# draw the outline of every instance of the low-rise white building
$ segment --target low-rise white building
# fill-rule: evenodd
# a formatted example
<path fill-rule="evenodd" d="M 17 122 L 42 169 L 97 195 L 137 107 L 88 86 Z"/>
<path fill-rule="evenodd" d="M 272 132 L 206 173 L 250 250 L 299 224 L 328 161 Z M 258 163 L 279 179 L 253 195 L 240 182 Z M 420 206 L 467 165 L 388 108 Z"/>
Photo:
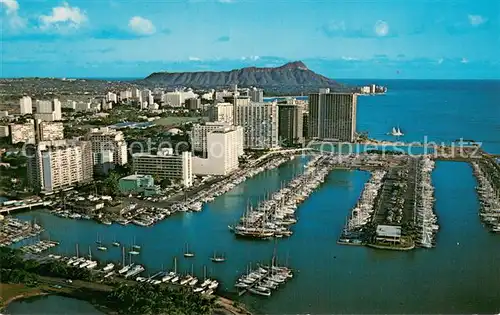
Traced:
<path fill-rule="evenodd" d="M 133 170 L 138 174 L 151 175 L 160 179 L 168 179 L 180 182 L 183 186 L 188 187 L 192 186 L 193 181 L 192 162 L 192 157 L 191 152 L 183 152 L 178 155 L 173 154 L 172 149 L 168 150 L 162 150 L 156 155 L 145 153 L 139 153 L 133 154 Z"/>

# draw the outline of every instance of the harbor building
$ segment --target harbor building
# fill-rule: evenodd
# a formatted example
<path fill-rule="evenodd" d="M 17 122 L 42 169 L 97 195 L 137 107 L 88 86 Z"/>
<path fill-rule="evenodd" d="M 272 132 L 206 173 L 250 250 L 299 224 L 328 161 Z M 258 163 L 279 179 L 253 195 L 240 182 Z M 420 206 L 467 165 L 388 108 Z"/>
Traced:
<path fill-rule="evenodd" d="M 247 91 L 249 97 L 252 102 L 257 102 L 259 103 L 264 101 L 264 97 L 263 95 L 264 91 L 262 89 L 254 88 Z"/>
<path fill-rule="evenodd" d="M 329 89 L 321 89 L 320 93 L 313 93 L 309 95 L 309 124 L 308 133 L 310 138 L 315 139 L 346 142 L 355 142 L 356 120 L 357 94 L 349 93 L 330 93 Z"/>
<path fill-rule="evenodd" d="M 156 178 L 161 179 L 167 179 L 178 182 L 185 187 L 189 187 L 192 186 L 192 179 L 193 175 L 192 170 L 192 156 L 191 152 L 183 152 L 180 154 L 173 154 L 173 149 L 170 148 L 159 151 L 156 155 L 144 153 L 139 153 L 133 154 L 133 171 L 138 174 L 151 175 Z"/>
<path fill-rule="evenodd" d="M 92 157 L 94 168 L 95 170 L 106 174 L 117 165 L 124 165 L 128 163 L 127 149 L 127 145 L 122 131 L 115 130 L 108 127 L 104 127 L 102 128 L 95 128 L 91 129 L 87 136 L 88 140 L 91 142 L 92 150 Z"/>
<path fill-rule="evenodd" d="M 119 189 L 122 194 L 141 194 L 143 193 L 147 195 L 149 191 L 152 193 L 156 191 L 153 176 L 149 175 L 134 174 L 121 178 L 118 183 Z"/>
<path fill-rule="evenodd" d="M 236 103 L 238 104 L 235 108 L 234 124 L 243 127 L 244 148 L 259 149 L 269 149 L 279 147 L 278 128 L 278 107 L 276 102 L 271 102 L 255 103 L 251 102 L 241 103 Z"/>
<path fill-rule="evenodd" d="M 232 103 L 226 102 L 222 102 L 224 103 L 218 103 L 210 106 L 209 111 L 209 120 L 212 122 L 221 122 L 231 124 L 233 124 L 234 119 L 233 121 L 234 108 Z"/>
<path fill-rule="evenodd" d="M 198 175 L 217 175 L 224 176 L 239 168 L 239 163 L 238 158 L 242 152 L 241 135 L 242 137 L 242 128 L 238 126 L 224 126 L 206 133 L 207 158 L 193 157 L 193 174 Z"/>
<path fill-rule="evenodd" d="M 209 133 L 222 128 L 232 127 L 235 132 L 236 137 L 234 141 L 239 156 L 243 155 L 243 128 L 239 126 L 233 126 L 227 123 L 221 122 L 208 122 L 204 124 L 194 124 L 190 132 L 189 132 L 191 143 L 193 153 L 199 154 L 203 157 L 207 157 L 209 149 L 208 138 Z"/>
<path fill-rule="evenodd" d="M 27 149 L 28 160 L 27 165 L 28 180 L 31 187 L 36 191 L 40 191 L 46 193 L 51 193 L 63 189 L 70 188 L 77 184 L 86 183 L 91 182 L 93 178 L 91 148 L 90 143 L 86 141 L 68 140 L 59 140 L 55 141 L 44 141 L 32 146 Z"/>
<path fill-rule="evenodd" d="M 23 96 L 20 100 L 20 114 L 23 115 L 28 114 L 32 114 L 32 101 L 31 97 L 27 96 Z"/>
<path fill-rule="evenodd" d="M 303 143 L 303 107 L 295 104 L 278 104 L 279 111 L 278 115 L 279 119 L 279 124 L 278 133 L 280 141 L 288 145 L 297 145 Z"/>
<path fill-rule="evenodd" d="M 377 225 L 376 232 L 376 241 L 382 243 L 400 243 L 401 241 L 401 226 L 383 225 Z"/>

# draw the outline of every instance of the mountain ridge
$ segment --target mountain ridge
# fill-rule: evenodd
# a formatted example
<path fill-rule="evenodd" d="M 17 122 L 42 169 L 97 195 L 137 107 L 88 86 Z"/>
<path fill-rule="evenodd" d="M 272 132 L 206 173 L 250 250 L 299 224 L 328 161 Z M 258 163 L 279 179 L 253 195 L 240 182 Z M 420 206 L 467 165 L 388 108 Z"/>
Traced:
<path fill-rule="evenodd" d="M 318 74 L 311 70 L 301 61 L 293 61 L 277 67 L 248 67 L 226 71 L 205 71 L 183 72 L 155 72 L 143 79 L 145 82 L 167 86 L 187 86 L 197 88 L 213 88 L 229 86 L 235 84 L 245 87 L 255 86 L 269 90 L 274 90 L 279 89 L 283 90 L 309 89 L 323 87 L 327 87 L 335 89 L 342 89 L 344 86 L 334 80 Z"/>

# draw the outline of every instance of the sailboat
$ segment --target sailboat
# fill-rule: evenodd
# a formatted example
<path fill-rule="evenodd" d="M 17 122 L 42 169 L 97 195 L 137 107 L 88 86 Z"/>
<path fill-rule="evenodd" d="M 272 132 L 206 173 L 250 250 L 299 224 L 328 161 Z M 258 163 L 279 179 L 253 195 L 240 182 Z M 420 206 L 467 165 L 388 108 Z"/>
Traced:
<path fill-rule="evenodd" d="M 135 236 L 134 239 L 130 252 L 129 250 L 129 254 L 134 255 L 139 255 L 140 253 L 139 251 L 141 247 L 140 246 L 135 244 Z"/>
<path fill-rule="evenodd" d="M 225 258 L 223 253 L 222 256 L 216 256 L 216 255 L 215 251 L 213 257 L 211 257 L 212 262 L 218 263 L 225 262 Z"/>
<path fill-rule="evenodd" d="M 116 240 L 116 236 L 115 235 L 115 239 L 112 244 L 113 246 L 118 247 L 120 246 L 120 243 Z"/>
<path fill-rule="evenodd" d="M 97 234 L 97 240 L 96 242 L 98 245 L 97 249 L 101 251 L 106 251 L 107 249 L 107 247 L 103 245 L 101 240 L 99 238 L 99 234 Z"/>
<path fill-rule="evenodd" d="M 397 127 L 393 127 L 391 133 L 391 135 L 396 136 L 402 136 L 404 135 L 401 131 L 399 127 L 395 128 Z"/>
<path fill-rule="evenodd" d="M 189 251 L 189 247 L 187 242 L 186 245 L 186 249 L 184 253 L 184 257 L 189 258 L 194 257 L 195 255 L 194 253 Z"/>
<path fill-rule="evenodd" d="M 141 246 L 137 245 L 135 242 L 135 238 L 134 236 L 134 240 L 132 248 L 136 250 L 140 250 L 141 248 Z"/>
<path fill-rule="evenodd" d="M 176 283 L 180 279 L 178 275 L 177 274 L 177 257 L 174 257 L 174 273 L 173 271 L 174 275 L 173 278 L 169 281 L 172 283 Z"/>

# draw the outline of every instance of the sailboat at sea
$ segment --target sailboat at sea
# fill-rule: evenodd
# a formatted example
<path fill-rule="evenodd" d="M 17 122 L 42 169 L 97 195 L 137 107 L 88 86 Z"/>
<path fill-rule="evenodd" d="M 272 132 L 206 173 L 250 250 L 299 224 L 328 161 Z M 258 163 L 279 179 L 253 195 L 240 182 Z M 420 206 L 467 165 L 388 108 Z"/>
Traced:
<path fill-rule="evenodd" d="M 131 251 L 130 249 L 129 254 L 134 255 L 139 255 L 140 253 L 139 251 L 141 248 L 139 245 L 135 244 L 135 236 L 133 242 L 133 243 L 131 247 Z"/>
<path fill-rule="evenodd" d="M 222 256 L 217 256 L 215 252 L 214 251 L 213 257 L 211 257 L 212 262 L 219 263 L 225 262 L 226 259 L 225 258 L 223 253 Z"/>
<path fill-rule="evenodd" d="M 97 234 L 97 239 L 96 243 L 98 244 L 97 249 L 101 251 L 106 251 L 107 249 L 107 247 L 102 244 L 102 240 L 99 238 L 99 234 Z"/>
<path fill-rule="evenodd" d="M 113 246 L 118 247 L 120 246 L 120 244 L 117 240 L 115 235 L 115 239 L 112 244 Z"/>
<path fill-rule="evenodd" d="M 195 256 L 194 252 L 190 252 L 189 250 L 189 246 L 187 242 L 186 244 L 186 249 L 184 253 L 184 257 L 189 258 L 193 257 Z"/>
<path fill-rule="evenodd" d="M 400 129 L 399 127 L 393 127 L 391 133 L 389 133 L 393 136 L 398 136 L 396 137 L 403 136 L 404 136 L 404 134 Z"/>

